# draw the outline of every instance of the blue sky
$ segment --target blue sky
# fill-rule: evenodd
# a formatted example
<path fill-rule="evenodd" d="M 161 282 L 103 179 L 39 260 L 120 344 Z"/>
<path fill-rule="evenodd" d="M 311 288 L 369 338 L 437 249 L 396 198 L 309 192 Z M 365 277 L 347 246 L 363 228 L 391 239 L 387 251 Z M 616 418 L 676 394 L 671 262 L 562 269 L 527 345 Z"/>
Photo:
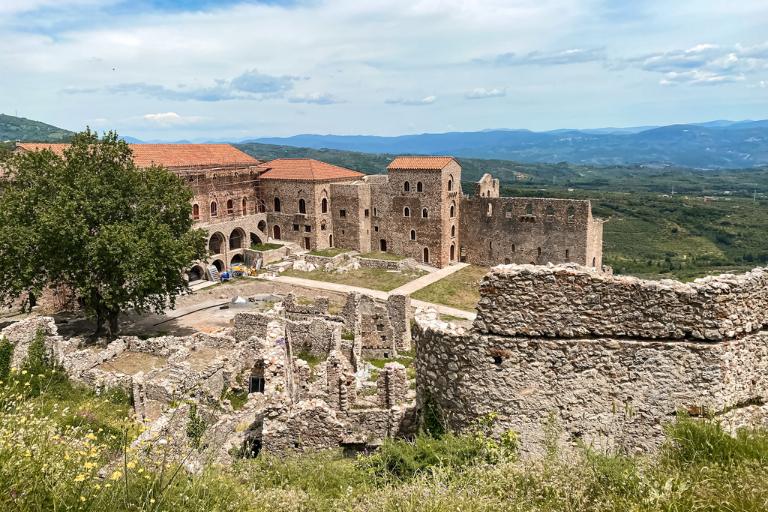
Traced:
<path fill-rule="evenodd" d="M 0 111 L 43 121 L 74 130 L 91 127 L 146 139 L 234 139 L 307 133 L 364 134 L 384 135 L 507 128 L 552 129 L 665 124 L 721 119 L 768 119 L 768 2 L 761 0 L 320 0 L 223 1 L 209 0 L 1 0 Z"/>

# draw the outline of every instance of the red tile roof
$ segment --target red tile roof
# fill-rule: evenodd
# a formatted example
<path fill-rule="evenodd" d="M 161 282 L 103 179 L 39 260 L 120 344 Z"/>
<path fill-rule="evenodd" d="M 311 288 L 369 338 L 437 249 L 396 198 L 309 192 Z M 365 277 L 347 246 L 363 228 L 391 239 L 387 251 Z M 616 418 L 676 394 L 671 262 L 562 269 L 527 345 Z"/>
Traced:
<path fill-rule="evenodd" d="M 359 178 L 365 175 L 362 173 L 316 160 L 312 159 L 285 159 L 276 159 L 260 165 L 265 171 L 260 177 L 261 179 L 284 180 L 311 181 L 342 180 Z"/>
<path fill-rule="evenodd" d="M 134 156 L 134 163 L 139 167 L 148 167 L 154 164 L 173 169 L 220 166 L 255 166 L 261 162 L 228 144 L 129 144 Z M 30 143 L 17 143 L 17 148 L 28 151 L 50 149 L 55 153 L 61 155 L 70 144 Z"/>
<path fill-rule="evenodd" d="M 387 169 L 402 170 L 440 170 L 444 168 L 450 163 L 455 161 L 454 157 L 444 156 L 401 156 L 396 158 L 388 165 Z"/>

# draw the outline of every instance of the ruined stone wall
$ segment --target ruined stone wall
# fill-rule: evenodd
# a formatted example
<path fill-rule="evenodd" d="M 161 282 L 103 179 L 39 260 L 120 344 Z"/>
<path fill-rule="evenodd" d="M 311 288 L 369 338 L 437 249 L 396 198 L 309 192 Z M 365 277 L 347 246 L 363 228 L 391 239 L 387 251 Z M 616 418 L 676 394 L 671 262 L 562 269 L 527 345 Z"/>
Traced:
<path fill-rule="evenodd" d="M 500 196 L 500 183 L 499 179 L 494 179 L 491 174 L 485 173 L 477 183 L 475 189 L 475 196 L 482 197 L 491 197 L 495 198 Z"/>
<path fill-rule="evenodd" d="M 362 355 L 369 357 L 387 358 L 396 356 L 397 352 L 409 350 L 411 346 L 410 321 L 409 317 L 410 297 L 403 295 L 391 295 L 384 304 L 369 296 L 355 293 L 350 293 L 342 311 L 346 328 L 354 333 L 355 339 L 360 340 Z"/>
<path fill-rule="evenodd" d="M 462 245 L 461 252 L 463 261 L 477 265 L 490 266 L 506 263 L 537 264 L 573 262 L 589 266 L 593 257 L 598 269 L 602 261 L 602 226 L 592 219 L 590 202 L 579 200 L 495 197 L 466 197 L 461 201 L 462 209 L 460 228 Z"/>
<path fill-rule="evenodd" d="M 371 252 L 371 219 L 372 211 L 370 185 L 365 181 L 359 180 L 354 182 L 344 183 L 331 183 L 331 194 L 333 201 L 332 215 L 333 219 L 333 232 L 334 246 L 353 249 L 364 253 Z"/>
<path fill-rule="evenodd" d="M 322 316 L 327 316 L 330 304 L 328 297 L 318 297 L 309 304 L 300 304 L 293 293 L 289 293 L 283 300 L 283 305 L 287 317 L 295 320 L 310 319 Z"/>
<path fill-rule="evenodd" d="M 286 321 L 286 336 L 291 345 L 292 350 L 294 355 L 299 356 L 304 353 L 321 358 L 325 358 L 333 350 L 338 349 L 341 345 L 341 336 L 342 324 L 337 322 L 332 322 L 319 318 L 308 321 Z"/>
<path fill-rule="evenodd" d="M 571 266 L 558 267 L 504 266 L 495 268 L 483 281 L 477 321 L 470 331 L 419 314 L 413 336 L 416 351 L 417 393 L 422 406 L 428 399 L 439 407 L 451 427 L 460 429 L 489 412 L 499 413 L 499 429 L 512 429 L 520 434 L 525 451 L 540 452 L 550 416 L 562 428 L 561 442 L 567 445 L 581 440 L 602 449 L 653 450 L 663 441 L 663 426 L 682 410 L 694 415 L 726 414 L 768 400 L 768 331 L 760 329 L 765 323 L 768 276 L 761 268 L 740 276 L 721 276 L 686 284 L 669 281 L 657 282 L 606 276 L 593 270 Z"/>
<path fill-rule="evenodd" d="M 507 335 L 571 337 L 600 336 L 642 338 L 719 340 L 749 333 L 768 325 L 768 272 L 761 268 L 744 274 L 704 278 L 691 283 L 681 283 L 669 280 L 650 281 L 629 277 L 610 276 L 574 266 L 545 267 L 544 266 L 499 266 L 481 282 L 481 294 L 475 326 L 482 332 Z"/>

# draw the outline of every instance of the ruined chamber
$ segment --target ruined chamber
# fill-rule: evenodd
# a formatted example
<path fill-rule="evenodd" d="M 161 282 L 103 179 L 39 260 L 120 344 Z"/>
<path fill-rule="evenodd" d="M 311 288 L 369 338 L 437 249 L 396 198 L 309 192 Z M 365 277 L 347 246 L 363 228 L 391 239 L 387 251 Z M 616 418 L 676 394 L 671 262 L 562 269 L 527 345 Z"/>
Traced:
<path fill-rule="evenodd" d="M 417 393 L 421 409 L 428 401 L 436 407 L 450 427 L 464 429 L 480 416 L 494 412 L 499 414 L 498 428 L 517 431 L 525 452 L 541 452 L 547 431 L 557 433 L 563 446 L 584 443 L 603 450 L 648 451 L 658 448 L 664 437 L 664 426 L 682 412 L 695 416 L 716 416 L 729 427 L 765 422 L 768 361 L 767 303 L 768 275 L 762 268 L 739 276 L 725 275 L 685 284 L 673 281 L 646 281 L 628 277 L 613 277 L 576 265 L 555 266 L 507 265 L 494 268 L 482 282 L 478 316 L 471 330 L 465 330 L 437 321 L 418 319 L 413 334 L 416 349 Z"/>

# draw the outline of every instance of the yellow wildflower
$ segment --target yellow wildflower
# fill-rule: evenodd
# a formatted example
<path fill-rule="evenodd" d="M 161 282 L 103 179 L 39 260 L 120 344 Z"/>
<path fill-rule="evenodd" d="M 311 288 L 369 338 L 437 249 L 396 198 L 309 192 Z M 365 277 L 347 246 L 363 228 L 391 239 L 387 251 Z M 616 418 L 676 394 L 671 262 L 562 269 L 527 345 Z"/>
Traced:
<path fill-rule="evenodd" d="M 83 502 L 87 501 L 86 500 L 86 498 L 85 497 L 81 495 L 80 497 L 80 501 Z"/>
<path fill-rule="evenodd" d="M 84 474 L 78 474 L 74 479 L 75 482 L 81 482 L 85 481 L 86 477 Z"/>
<path fill-rule="evenodd" d="M 96 465 L 95 463 L 91 462 L 86 462 L 84 465 L 85 469 L 93 469 Z"/>
<path fill-rule="evenodd" d="M 128 469 L 132 469 L 136 467 L 136 463 L 135 461 L 132 461 L 128 462 L 127 465 L 126 465 Z"/>
<path fill-rule="evenodd" d="M 92 441 L 96 440 L 97 438 L 93 433 L 89 432 L 90 433 L 86 434 L 85 438 Z"/>
<path fill-rule="evenodd" d="M 113 480 L 117 480 L 121 478 L 122 476 L 122 472 L 120 471 L 114 471 L 111 476 L 110 479 Z"/>

